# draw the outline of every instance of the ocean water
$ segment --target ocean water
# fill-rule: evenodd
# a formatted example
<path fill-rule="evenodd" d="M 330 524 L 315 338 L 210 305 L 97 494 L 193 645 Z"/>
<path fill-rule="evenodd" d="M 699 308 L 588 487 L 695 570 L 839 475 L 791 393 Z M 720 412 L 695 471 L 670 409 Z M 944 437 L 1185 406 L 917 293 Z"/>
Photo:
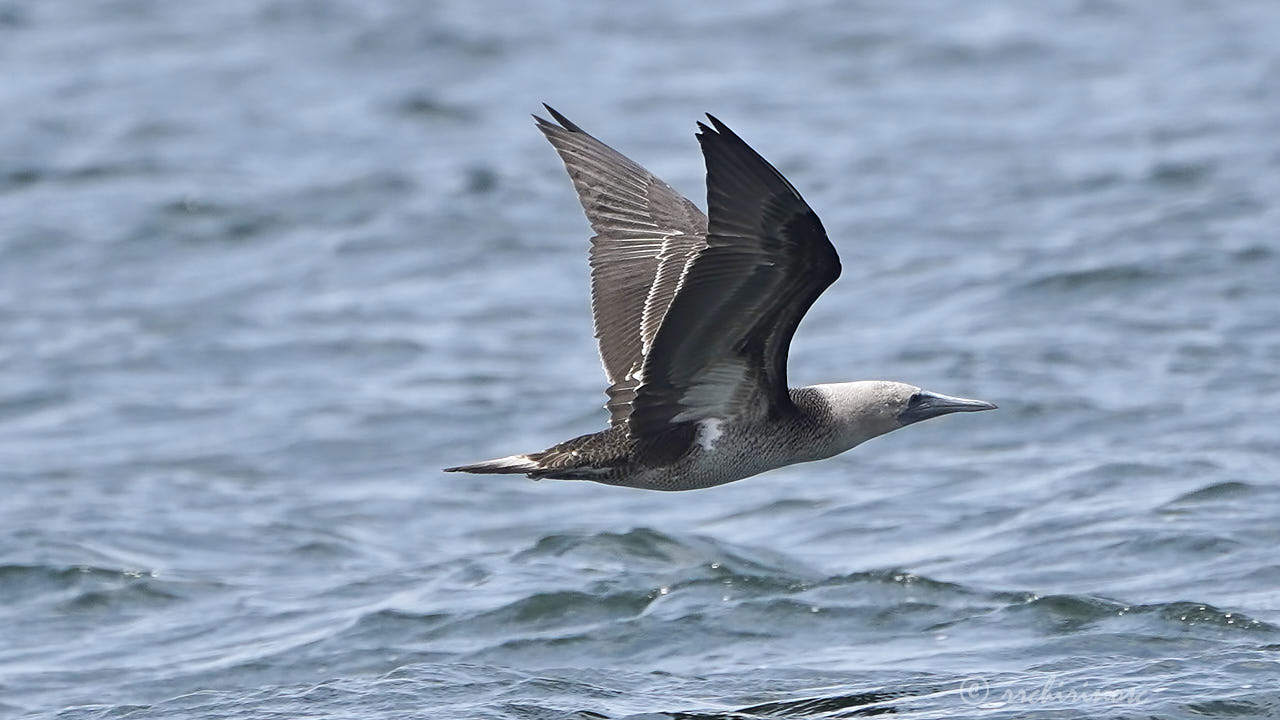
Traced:
<path fill-rule="evenodd" d="M 0 0 L 0 679 L 0 718 L 682 718 L 1264 718 L 1280 716 L 1280 17 L 1274 1 L 941 2 L 542 3 L 381 0 L 96 0 Z M 1000 411 L 935 420 L 873 441 L 845 455 L 703 491 L 663 494 L 568 482 L 443 475 L 442 466 L 531 450 L 604 426 L 602 379 L 591 334 L 585 254 L 589 232 L 558 159 L 527 117 L 545 100 L 703 204 L 702 166 L 692 123 L 709 110 L 776 163 L 820 214 L 844 262 L 844 276 L 817 302 L 792 345 L 793 383 L 884 377 L 999 403 Z"/>

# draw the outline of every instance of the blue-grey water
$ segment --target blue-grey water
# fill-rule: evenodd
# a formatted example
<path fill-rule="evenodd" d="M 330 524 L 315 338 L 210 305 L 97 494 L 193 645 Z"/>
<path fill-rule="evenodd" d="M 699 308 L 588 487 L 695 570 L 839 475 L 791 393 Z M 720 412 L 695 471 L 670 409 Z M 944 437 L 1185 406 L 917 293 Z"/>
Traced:
<path fill-rule="evenodd" d="M 904 718 L 1265 718 L 1280 715 L 1280 5 L 1274 2 L 1066 1 L 521 3 L 389 0 L 0 0 L 0 718 L 837 718 L 885 713 Z M 780 167 L 821 214 L 845 269 L 799 330 L 790 363 L 794 383 L 885 377 L 1000 403 L 999 412 L 940 419 L 884 437 L 843 456 L 704 491 L 666 495 L 581 483 L 444 475 L 440 467 L 544 446 L 604 426 L 603 381 L 591 334 L 585 251 L 589 232 L 558 159 L 527 117 L 545 100 L 703 203 L 702 165 L 692 123 L 712 111 Z"/>

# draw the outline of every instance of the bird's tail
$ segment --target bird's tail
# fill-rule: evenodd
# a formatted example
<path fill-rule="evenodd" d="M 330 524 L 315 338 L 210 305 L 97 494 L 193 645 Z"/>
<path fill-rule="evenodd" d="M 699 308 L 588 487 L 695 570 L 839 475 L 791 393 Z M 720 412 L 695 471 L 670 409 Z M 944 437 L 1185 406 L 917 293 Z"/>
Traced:
<path fill-rule="evenodd" d="M 444 472 L 463 472 L 481 474 L 525 474 L 535 472 L 541 469 L 541 465 L 528 455 L 514 455 L 490 460 L 467 465 L 445 468 Z"/>

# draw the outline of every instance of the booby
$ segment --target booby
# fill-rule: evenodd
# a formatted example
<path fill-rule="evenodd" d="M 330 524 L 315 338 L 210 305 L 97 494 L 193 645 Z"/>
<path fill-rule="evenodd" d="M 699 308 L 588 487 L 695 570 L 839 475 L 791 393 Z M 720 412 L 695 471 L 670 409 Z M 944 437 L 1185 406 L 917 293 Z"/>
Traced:
<path fill-rule="evenodd" d="M 594 232 L 590 249 L 592 309 L 600 356 L 608 381 L 609 429 L 564 441 L 548 449 L 449 468 L 445 471 L 593 481 L 613 485 L 667 491 L 699 489 L 731 482 L 787 465 L 832 457 L 868 440 L 913 423 L 952 413 L 995 409 L 993 403 L 938 394 L 898 381 L 858 381 L 789 388 L 786 376 L 789 344 L 805 312 L 841 272 L 840 260 L 817 215 L 788 180 L 716 117 L 698 123 L 697 137 L 706 162 L 707 214 L 638 164 L 593 137 L 546 104 L 554 123 L 535 115 L 536 124 L 561 157 Z"/>

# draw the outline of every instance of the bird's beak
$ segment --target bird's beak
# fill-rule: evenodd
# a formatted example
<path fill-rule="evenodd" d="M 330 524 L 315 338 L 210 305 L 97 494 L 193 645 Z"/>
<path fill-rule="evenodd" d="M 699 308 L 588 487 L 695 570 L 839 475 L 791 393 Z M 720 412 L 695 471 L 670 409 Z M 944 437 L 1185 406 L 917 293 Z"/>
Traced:
<path fill-rule="evenodd" d="M 921 390 L 910 399 L 907 408 L 899 414 L 898 418 L 903 426 L 947 414 L 958 412 L 972 412 L 996 409 L 997 405 L 985 401 L 948 396 Z"/>

